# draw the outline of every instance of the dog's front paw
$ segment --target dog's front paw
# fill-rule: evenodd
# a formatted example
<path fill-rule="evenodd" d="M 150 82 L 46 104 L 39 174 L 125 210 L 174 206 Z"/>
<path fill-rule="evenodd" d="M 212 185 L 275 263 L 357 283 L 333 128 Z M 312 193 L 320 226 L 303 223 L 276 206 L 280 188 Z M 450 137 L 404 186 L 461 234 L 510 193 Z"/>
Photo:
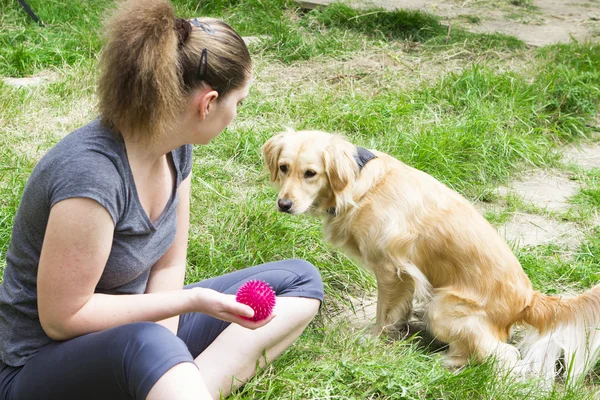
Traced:
<path fill-rule="evenodd" d="M 371 336 L 374 337 L 380 337 L 384 332 L 384 328 L 381 324 L 377 323 L 372 323 L 367 327 L 365 331 Z"/>
<path fill-rule="evenodd" d="M 442 365 L 446 368 L 453 371 L 458 372 L 469 363 L 469 359 L 465 356 L 460 355 L 456 354 L 451 354 L 448 352 L 442 355 Z"/>
<path fill-rule="evenodd" d="M 374 323 L 372 323 L 362 329 L 358 335 L 357 339 L 357 343 L 363 346 L 365 346 L 375 341 L 379 341 L 381 332 L 380 328 Z"/>
<path fill-rule="evenodd" d="M 366 330 L 371 337 L 383 339 L 384 340 L 390 342 L 407 339 L 408 338 L 415 334 L 415 330 L 413 326 L 412 330 L 410 324 L 403 322 L 404 323 L 389 324 L 385 325 L 380 323 L 374 323 L 368 326 Z"/>

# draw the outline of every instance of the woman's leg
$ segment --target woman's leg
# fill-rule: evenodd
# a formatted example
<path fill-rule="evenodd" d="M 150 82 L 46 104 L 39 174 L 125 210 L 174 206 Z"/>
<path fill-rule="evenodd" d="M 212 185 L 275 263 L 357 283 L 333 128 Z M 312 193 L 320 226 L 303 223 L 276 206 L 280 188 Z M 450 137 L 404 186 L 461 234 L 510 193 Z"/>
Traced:
<path fill-rule="evenodd" d="M 55 399 L 65 400 L 76 399 L 97 400 L 142 399 L 203 399 L 229 393 L 231 389 L 239 386 L 255 373 L 256 362 L 266 353 L 266 359 L 259 360 L 262 365 L 278 356 L 298 337 L 316 313 L 323 296 L 323 290 L 319 274 L 313 266 L 301 260 L 289 260 L 250 268 L 196 284 L 234 294 L 241 284 L 250 279 L 261 279 L 270 283 L 278 295 L 276 309 L 277 317 L 267 325 L 254 331 L 226 323 L 199 313 L 187 314 L 181 317 L 178 335 L 187 339 L 185 343 L 159 324 L 144 322 L 129 324 L 46 346 L 22 367 L 14 368 L 0 364 L 0 395 L 6 400 Z"/>
<path fill-rule="evenodd" d="M 277 315 L 270 323 L 256 330 L 250 330 L 235 324 L 228 326 L 207 349 L 196 358 L 196 363 L 211 395 L 217 400 L 220 395 L 227 396 L 233 390 L 241 386 L 250 378 L 255 375 L 257 367 L 261 368 L 276 358 L 295 341 L 318 312 L 320 301 L 313 298 L 282 297 L 277 299 L 277 304 L 275 308 Z"/>
<path fill-rule="evenodd" d="M 204 281 L 189 286 L 207 287 L 224 293 L 235 294 L 238 288 L 246 281 L 256 279 L 265 281 L 273 287 L 277 296 L 275 309 L 276 317 L 268 324 L 256 330 L 250 330 L 235 324 L 230 324 L 199 313 L 181 315 L 178 334 L 188 346 L 192 355 L 213 398 L 229 394 L 231 390 L 240 386 L 256 373 L 257 362 L 262 366 L 272 361 L 293 343 L 317 313 L 323 297 L 323 288 L 320 276 L 315 267 L 303 260 L 286 260 L 256 266 Z"/>
<path fill-rule="evenodd" d="M 156 393 L 153 399 L 204 399 L 209 398 L 193 358 L 184 343 L 167 329 L 159 324 L 147 322 L 129 324 L 103 331 L 82 336 L 63 342 L 52 343 L 42 349 L 21 368 L 6 367 L 0 368 L 0 384 L 3 398 L 9 400 L 82 400 L 117 400 L 146 399 L 151 390 Z M 176 391 L 167 392 L 167 384 L 177 383 L 195 374 L 195 379 L 178 388 L 169 388 Z M 157 382 L 161 390 L 154 391 Z M 204 393 L 205 397 L 200 397 L 199 393 Z"/>
<path fill-rule="evenodd" d="M 174 399 L 181 400 L 209 400 L 213 398 L 203 381 L 203 378 L 196 365 L 189 363 L 181 363 L 174 366 L 161 377 L 152 388 L 145 400 L 170 400 Z"/>

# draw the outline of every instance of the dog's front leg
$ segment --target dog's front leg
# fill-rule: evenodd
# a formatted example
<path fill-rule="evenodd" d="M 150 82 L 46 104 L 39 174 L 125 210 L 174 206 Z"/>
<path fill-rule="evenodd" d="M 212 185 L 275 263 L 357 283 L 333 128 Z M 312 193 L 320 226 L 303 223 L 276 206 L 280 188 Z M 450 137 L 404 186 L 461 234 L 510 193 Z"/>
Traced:
<path fill-rule="evenodd" d="M 412 302 L 415 288 L 413 278 L 407 274 L 397 272 L 397 268 L 394 265 L 388 264 L 386 265 L 379 265 L 374 268 L 377 282 L 378 295 L 376 317 L 376 322 L 372 329 L 372 334 L 379 335 L 383 333 L 397 336 L 399 330 L 407 329 L 405 328 L 412 311 Z"/>

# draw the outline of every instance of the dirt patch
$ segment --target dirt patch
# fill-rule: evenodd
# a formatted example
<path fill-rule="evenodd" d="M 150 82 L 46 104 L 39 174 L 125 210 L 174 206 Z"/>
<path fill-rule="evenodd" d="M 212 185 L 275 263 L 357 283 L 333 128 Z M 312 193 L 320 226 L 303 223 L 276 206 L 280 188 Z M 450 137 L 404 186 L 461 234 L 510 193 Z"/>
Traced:
<path fill-rule="evenodd" d="M 560 0 L 542 0 L 532 1 L 530 6 L 526 1 L 513 0 L 511 9 L 506 9 L 494 13 L 493 17 L 483 19 L 480 24 L 473 25 L 470 29 L 475 32 L 498 32 L 513 35 L 531 45 L 540 46 L 556 43 L 566 43 L 574 39 L 580 41 L 592 39 L 597 35 L 597 21 L 600 16 L 600 5 L 594 0 L 582 0 L 575 2 Z"/>
<path fill-rule="evenodd" d="M 579 245 L 584 236 L 576 224 L 572 223 L 559 222 L 539 215 L 523 213 L 516 213 L 511 216 L 508 222 L 499 228 L 499 233 L 512 247 L 520 247 L 535 246 L 547 244 L 553 244 L 566 249 L 567 251 L 576 249 Z"/>
<path fill-rule="evenodd" d="M 347 322 L 350 329 L 361 330 L 367 327 L 375 321 L 377 296 L 373 296 L 367 296 L 359 298 L 349 296 L 350 306 L 340 308 L 336 313 L 330 314 L 333 322 L 338 323 Z"/>
<path fill-rule="evenodd" d="M 58 73 L 51 71 L 43 71 L 43 72 L 34 76 L 29 77 L 15 78 L 9 77 L 2 79 L 3 83 L 9 86 L 17 88 L 26 87 L 34 87 L 43 85 L 54 82 L 58 79 Z"/>
<path fill-rule="evenodd" d="M 590 145 L 574 147 L 570 147 L 565 150 L 563 160 L 567 163 L 571 164 L 575 164 L 584 169 L 600 168 L 600 143 L 596 143 Z"/>
<path fill-rule="evenodd" d="M 351 6 L 364 8 L 381 7 L 388 10 L 401 9 L 411 9 L 423 11 L 440 16 L 450 25 L 459 25 L 470 31 L 485 33 L 497 32 L 515 36 L 528 44 L 535 46 L 569 42 L 574 39 L 580 41 L 600 38 L 600 3 L 596 0 L 467 0 L 373 0 L 367 1 L 349 0 L 345 2 Z M 304 0 L 299 2 L 307 7 L 326 5 L 339 0 Z"/>
<path fill-rule="evenodd" d="M 526 203 L 534 206 L 535 208 L 547 211 L 563 212 L 568 210 L 572 207 L 568 200 L 577 193 L 580 187 L 579 182 L 570 179 L 570 175 L 561 172 L 548 170 L 536 170 L 529 173 L 512 182 L 506 187 L 502 187 L 498 188 L 498 193 L 504 197 L 511 194 L 516 196 Z"/>

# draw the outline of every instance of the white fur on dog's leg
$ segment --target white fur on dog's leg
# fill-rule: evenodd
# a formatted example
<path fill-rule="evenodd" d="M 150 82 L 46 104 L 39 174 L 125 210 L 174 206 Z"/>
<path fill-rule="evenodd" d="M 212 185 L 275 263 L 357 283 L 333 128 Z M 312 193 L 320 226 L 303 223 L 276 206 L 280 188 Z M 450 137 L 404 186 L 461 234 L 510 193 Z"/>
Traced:
<path fill-rule="evenodd" d="M 519 350 L 515 347 L 506 343 L 498 343 L 493 355 L 495 356 L 499 368 L 504 371 L 511 373 L 514 371 L 516 371 L 521 357 Z"/>
<path fill-rule="evenodd" d="M 365 346 L 376 341 L 378 341 L 382 333 L 382 330 L 379 324 L 373 322 L 368 325 L 361 329 L 361 330 L 358 334 L 357 339 L 357 343 L 362 346 Z"/>
<path fill-rule="evenodd" d="M 384 330 L 384 329 L 381 324 L 377 323 L 378 322 L 374 322 L 370 324 L 365 328 L 365 334 L 370 336 L 374 338 L 378 338 L 379 337 L 383 334 Z"/>
<path fill-rule="evenodd" d="M 460 368 L 468 364 L 468 358 L 458 349 L 456 345 L 451 343 L 448 350 L 442 354 L 442 364 L 445 368 L 452 369 Z"/>
<path fill-rule="evenodd" d="M 465 356 L 456 355 L 444 354 L 442 357 L 442 364 L 445 368 L 450 369 L 462 368 L 463 367 L 467 364 L 468 364 L 468 360 Z"/>

